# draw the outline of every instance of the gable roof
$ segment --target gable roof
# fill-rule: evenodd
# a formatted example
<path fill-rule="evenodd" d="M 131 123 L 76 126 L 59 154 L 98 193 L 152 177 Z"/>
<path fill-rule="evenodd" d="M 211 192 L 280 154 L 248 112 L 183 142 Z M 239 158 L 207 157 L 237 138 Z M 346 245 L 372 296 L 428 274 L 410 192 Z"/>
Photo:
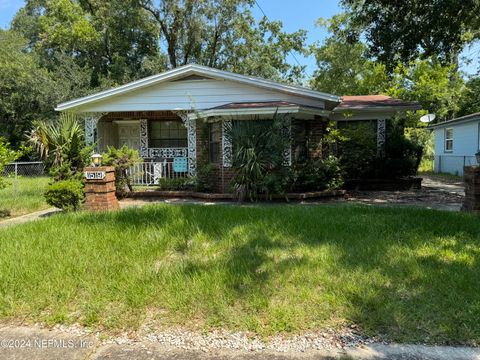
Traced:
<path fill-rule="evenodd" d="M 418 103 L 414 102 L 406 101 L 394 98 L 384 95 L 362 95 L 358 96 L 344 96 L 341 98 L 341 102 L 333 111 L 356 110 L 366 110 L 396 108 L 394 109 L 414 110 L 422 108 Z"/>
<path fill-rule="evenodd" d="M 340 97 L 334 95 L 316 91 L 303 87 L 292 85 L 284 84 L 256 77 L 237 74 L 208 67 L 195 64 L 190 64 L 142 79 L 114 88 L 70 101 L 59 104 L 55 110 L 60 111 L 71 109 L 83 105 L 95 102 L 140 89 L 156 84 L 171 81 L 178 80 L 186 77 L 197 76 L 223 80 L 227 80 L 271 90 L 332 102 L 336 103 L 340 103 Z"/>

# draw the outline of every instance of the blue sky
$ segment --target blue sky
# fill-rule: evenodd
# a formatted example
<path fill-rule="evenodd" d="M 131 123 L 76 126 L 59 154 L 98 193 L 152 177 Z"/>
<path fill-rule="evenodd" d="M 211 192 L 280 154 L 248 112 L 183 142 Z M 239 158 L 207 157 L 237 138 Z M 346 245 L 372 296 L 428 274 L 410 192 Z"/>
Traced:
<path fill-rule="evenodd" d="M 325 30 L 315 26 L 315 22 L 319 17 L 328 18 L 341 11 L 340 7 L 337 0 L 289 0 L 289 6 L 280 6 L 280 0 L 257 0 L 259 4 L 270 20 L 279 20 L 283 22 L 284 29 L 290 32 L 302 28 L 308 30 L 308 44 L 323 40 L 327 35 Z M 0 0 L 0 27 L 4 29 L 8 27 L 14 15 L 23 4 L 24 0 Z M 463 71 L 473 75 L 479 66 L 480 50 L 480 44 L 477 44 L 470 49 L 465 49 L 462 55 L 477 59 L 470 64 L 463 63 L 461 67 Z M 307 74 L 311 75 L 315 67 L 315 62 L 313 57 L 306 58 L 300 55 L 295 55 L 300 63 L 307 66 Z M 260 18 L 262 14 L 256 6 L 253 10 L 255 15 Z M 291 63 L 295 61 L 291 56 L 290 58 Z"/>

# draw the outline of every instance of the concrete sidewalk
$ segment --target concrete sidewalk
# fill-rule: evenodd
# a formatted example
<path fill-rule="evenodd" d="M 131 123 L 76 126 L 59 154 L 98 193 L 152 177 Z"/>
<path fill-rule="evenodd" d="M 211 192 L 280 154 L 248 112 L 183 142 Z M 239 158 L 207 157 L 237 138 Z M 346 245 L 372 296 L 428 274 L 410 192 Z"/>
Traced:
<path fill-rule="evenodd" d="M 0 228 L 24 223 L 42 219 L 62 211 L 60 209 L 54 208 L 53 207 L 48 209 L 38 211 L 20 216 L 0 221 Z"/>
<path fill-rule="evenodd" d="M 96 335 L 81 332 L 75 333 L 26 327 L 7 327 L 0 328 L 0 360 L 14 359 L 19 360 L 27 359 L 50 360 L 60 359 L 71 360 L 128 359 L 151 360 L 175 359 L 179 360 L 184 359 L 216 360 L 237 359 L 247 360 L 254 359 L 274 360 L 329 359 L 361 359 L 365 360 L 380 359 L 436 359 L 443 360 L 452 359 L 467 360 L 480 359 L 480 349 L 464 347 L 439 347 L 415 345 L 391 345 L 375 344 L 342 350 L 332 350 L 282 353 L 278 352 L 229 350 L 218 350 L 205 352 L 188 350 L 162 345 L 153 341 L 148 341 L 124 344 L 101 342 Z"/>

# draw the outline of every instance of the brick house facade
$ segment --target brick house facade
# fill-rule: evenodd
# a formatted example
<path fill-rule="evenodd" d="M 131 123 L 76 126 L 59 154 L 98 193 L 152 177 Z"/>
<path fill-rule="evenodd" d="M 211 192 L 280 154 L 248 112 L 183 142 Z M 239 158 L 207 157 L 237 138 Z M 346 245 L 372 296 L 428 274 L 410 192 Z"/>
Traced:
<path fill-rule="evenodd" d="M 98 151 L 104 151 L 109 146 L 120 147 L 124 145 L 138 149 L 144 161 L 135 180 L 146 185 L 155 184 L 163 180 L 196 175 L 198 168 L 201 164 L 210 164 L 213 170 L 209 174 L 209 180 L 215 192 L 227 192 L 231 190 L 234 173 L 231 163 L 233 146 L 225 135 L 226 129 L 235 121 L 270 120 L 278 113 L 289 117 L 291 145 L 286 154 L 288 163 L 301 155 L 316 159 L 322 156 L 323 147 L 322 140 L 330 122 L 373 121 L 377 129 L 377 145 L 380 149 L 385 143 L 386 121 L 394 116 L 403 116 L 409 111 L 418 109 L 419 105 L 383 96 L 340 97 L 293 85 L 280 83 L 191 64 L 115 88 L 58 105 L 56 111 L 74 111 L 84 118 L 86 143 L 96 145 Z M 204 123 L 213 128 L 211 134 L 205 131 Z"/>

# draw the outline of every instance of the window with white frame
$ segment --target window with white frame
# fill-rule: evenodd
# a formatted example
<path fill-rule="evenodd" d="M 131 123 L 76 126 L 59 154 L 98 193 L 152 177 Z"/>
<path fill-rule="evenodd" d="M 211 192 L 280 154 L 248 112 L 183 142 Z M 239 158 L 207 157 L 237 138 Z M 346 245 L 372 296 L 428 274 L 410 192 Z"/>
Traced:
<path fill-rule="evenodd" d="M 453 128 L 446 128 L 445 131 L 445 152 L 449 152 L 453 151 Z"/>

